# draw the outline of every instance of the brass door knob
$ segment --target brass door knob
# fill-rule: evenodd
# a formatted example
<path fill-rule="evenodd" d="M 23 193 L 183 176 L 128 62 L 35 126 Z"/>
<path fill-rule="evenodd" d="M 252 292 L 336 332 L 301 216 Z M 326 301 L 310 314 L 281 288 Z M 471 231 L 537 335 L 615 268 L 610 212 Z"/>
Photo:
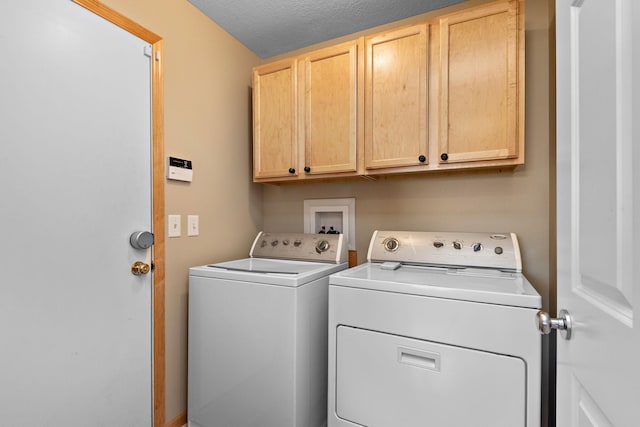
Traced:
<path fill-rule="evenodd" d="M 147 274 L 150 270 L 150 268 L 149 264 L 139 261 L 137 261 L 132 264 L 131 269 L 132 274 L 138 276 Z"/>

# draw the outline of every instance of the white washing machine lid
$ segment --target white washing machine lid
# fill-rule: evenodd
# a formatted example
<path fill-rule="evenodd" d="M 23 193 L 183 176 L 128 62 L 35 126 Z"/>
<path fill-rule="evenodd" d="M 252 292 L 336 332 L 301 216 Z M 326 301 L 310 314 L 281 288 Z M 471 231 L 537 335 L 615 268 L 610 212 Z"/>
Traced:
<path fill-rule="evenodd" d="M 190 268 L 189 272 L 190 276 L 195 276 L 275 285 L 291 287 L 297 287 L 347 268 L 347 263 L 336 264 L 304 261 L 261 258 L 246 258 L 226 262 Z"/>
<path fill-rule="evenodd" d="M 387 269 L 382 267 L 383 263 L 370 262 L 348 270 L 334 274 L 330 278 L 330 285 L 358 288 L 398 293 L 512 306 L 532 308 L 541 308 L 541 297 L 525 277 L 520 273 L 506 272 L 490 269 L 456 268 L 446 268 L 408 265 L 401 265 L 396 269 Z"/>

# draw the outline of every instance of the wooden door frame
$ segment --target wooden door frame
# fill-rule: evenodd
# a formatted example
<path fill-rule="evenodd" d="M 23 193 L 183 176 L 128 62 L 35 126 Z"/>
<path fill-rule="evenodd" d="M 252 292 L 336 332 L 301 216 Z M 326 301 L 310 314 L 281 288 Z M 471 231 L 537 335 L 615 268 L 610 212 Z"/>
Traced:
<path fill-rule="evenodd" d="M 165 377 L 165 235 L 164 206 L 165 202 L 164 187 L 164 96 L 163 69 L 163 39 L 125 16 L 96 0 L 71 0 L 81 6 L 152 45 L 151 95 L 152 169 L 152 208 L 153 212 L 152 227 L 155 238 L 153 250 L 153 261 L 154 265 L 152 301 L 153 309 L 153 339 L 152 343 L 153 351 L 152 367 L 153 383 L 153 427 L 159 427 L 164 425 L 166 416 L 165 411 L 166 394 Z"/>

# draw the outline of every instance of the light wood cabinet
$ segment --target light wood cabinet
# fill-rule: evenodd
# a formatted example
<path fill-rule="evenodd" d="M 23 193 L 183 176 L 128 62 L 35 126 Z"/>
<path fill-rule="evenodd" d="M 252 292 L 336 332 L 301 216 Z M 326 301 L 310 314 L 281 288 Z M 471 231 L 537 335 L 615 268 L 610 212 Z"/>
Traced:
<path fill-rule="evenodd" d="M 366 66 L 365 77 L 365 167 L 369 173 L 375 173 L 375 169 L 394 167 L 428 165 L 428 81 L 427 77 L 428 63 L 429 25 L 421 24 L 366 38 L 365 43 Z"/>
<path fill-rule="evenodd" d="M 391 30 L 322 49 L 254 69 L 254 182 L 296 181 L 326 178 L 485 168 L 512 168 L 524 162 L 524 0 L 499 0 L 431 18 L 417 24 Z"/>
<path fill-rule="evenodd" d="M 255 68 L 253 72 L 253 83 L 254 163 L 253 167 L 254 179 L 271 179 L 296 177 L 299 173 L 298 162 L 298 133 L 297 60 L 291 59 Z"/>
<path fill-rule="evenodd" d="M 518 164 L 524 162 L 524 56 L 523 29 L 518 12 L 518 0 L 492 3 L 440 18 L 440 129 L 438 161 L 442 164 L 448 163 L 508 160 L 502 164 Z"/>
<path fill-rule="evenodd" d="M 363 77 L 363 63 L 362 38 L 313 52 L 301 56 L 254 68 L 253 109 L 254 113 L 254 181 L 259 182 L 284 181 L 355 175 L 357 171 L 357 153 L 362 137 L 362 107 L 363 91 L 360 82 Z"/>
<path fill-rule="evenodd" d="M 358 127 L 362 121 L 359 117 L 361 94 L 360 76 L 362 67 L 362 41 L 360 39 L 313 52 L 302 57 L 299 62 L 301 76 L 299 88 L 302 116 L 302 123 L 300 131 L 303 136 L 304 172 L 310 176 L 338 173 L 357 173 L 357 146 L 362 133 Z"/>

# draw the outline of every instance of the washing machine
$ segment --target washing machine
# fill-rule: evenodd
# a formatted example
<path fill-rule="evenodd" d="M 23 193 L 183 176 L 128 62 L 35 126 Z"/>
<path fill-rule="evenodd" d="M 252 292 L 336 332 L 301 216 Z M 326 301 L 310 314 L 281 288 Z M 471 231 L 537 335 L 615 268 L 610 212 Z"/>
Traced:
<path fill-rule="evenodd" d="M 536 313 L 541 308 L 541 297 L 523 275 L 520 251 L 516 235 L 511 233 L 475 233 L 375 231 L 371 239 L 366 264 L 331 275 L 329 289 L 329 362 L 328 427 L 364 426 L 371 427 L 403 427 L 426 426 L 449 427 L 540 427 L 541 414 L 541 337 L 535 326 Z"/>
<path fill-rule="evenodd" d="M 249 258 L 189 268 L 188 384 L 188 425 L 192 427 L 318 427 L 326 425 L 328 288 L 329 275 L 347 268 L 347 244 L 342 234 L 265 233 L 260 232 L 251 246 Z"/>

